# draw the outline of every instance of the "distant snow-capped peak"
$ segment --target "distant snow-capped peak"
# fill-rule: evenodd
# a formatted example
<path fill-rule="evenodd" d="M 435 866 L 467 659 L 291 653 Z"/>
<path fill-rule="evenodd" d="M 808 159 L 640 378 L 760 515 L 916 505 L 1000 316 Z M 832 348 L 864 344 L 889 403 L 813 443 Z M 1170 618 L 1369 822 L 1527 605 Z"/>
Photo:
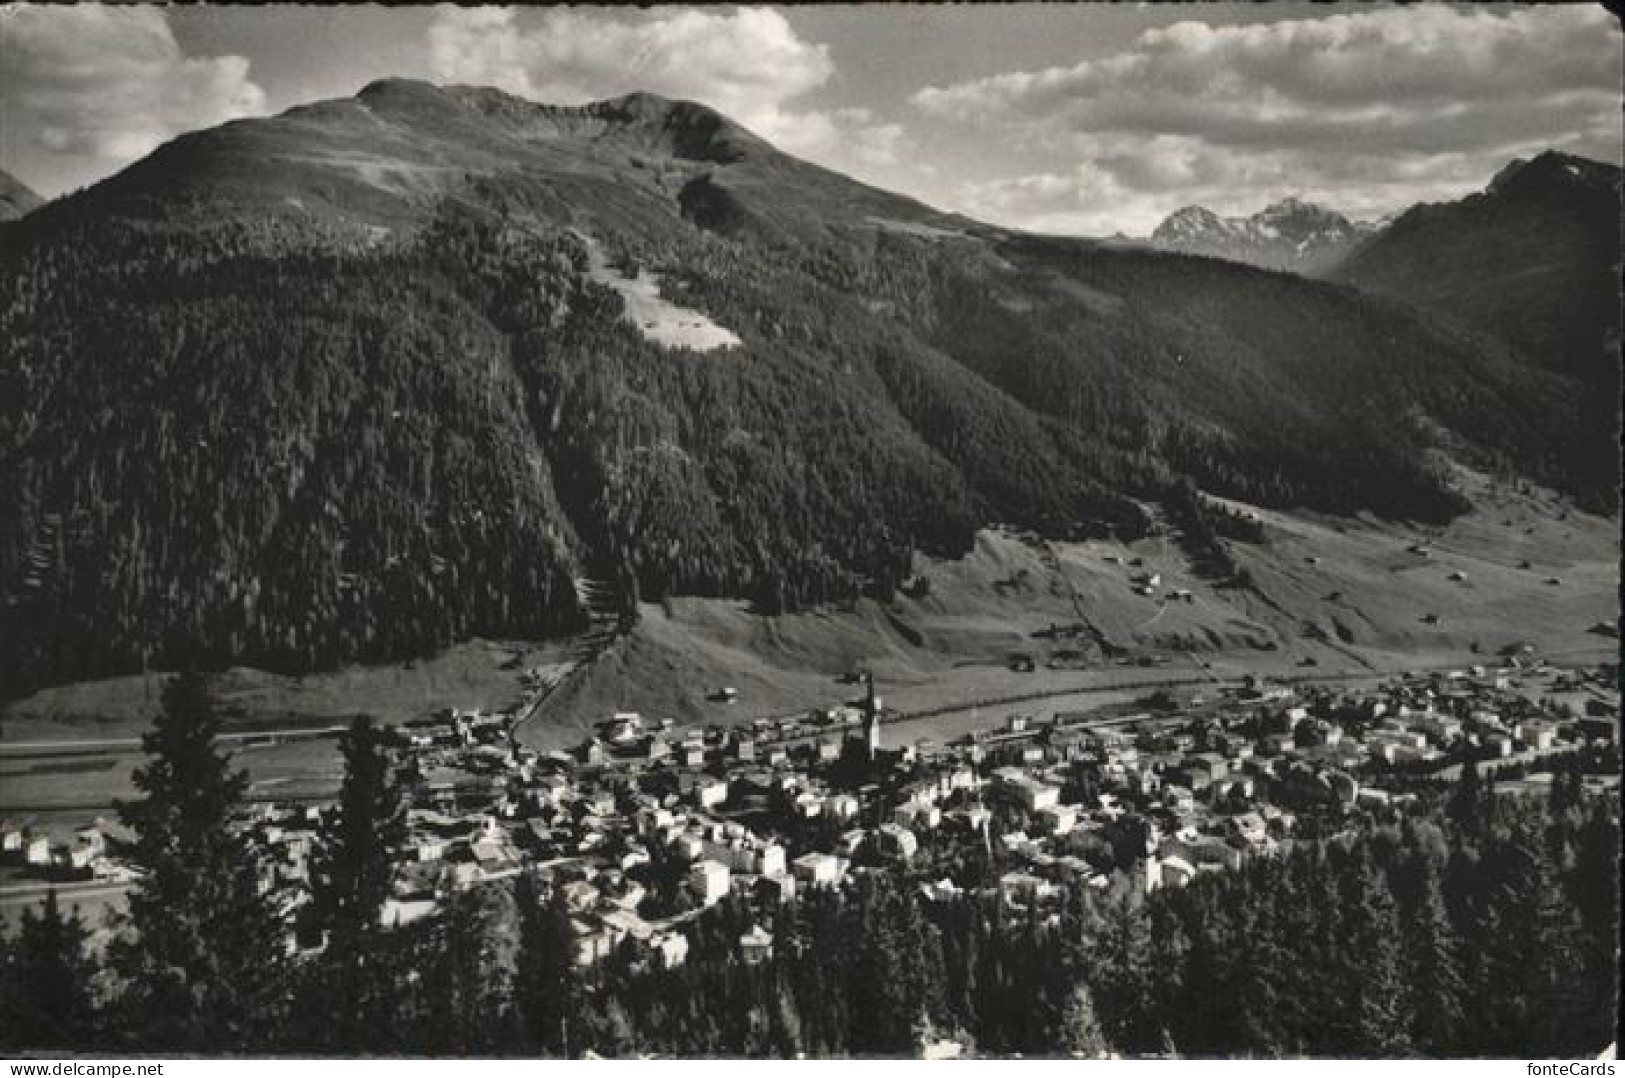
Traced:
<path fill-rule="evenodd" d="M 1218 257 L 1274 269 L 1311 273 L 1327 267 L 1356 242 L 1377 229 L 1377 225 L 1353 221 L 1334 210 L 1290 196 L 1272 203 L 1251 216 L 1222 216 L 1200 205 L 1187 206 L 1173 213 L 1152 232 L 1151 244 L 1169 250 Z"/>

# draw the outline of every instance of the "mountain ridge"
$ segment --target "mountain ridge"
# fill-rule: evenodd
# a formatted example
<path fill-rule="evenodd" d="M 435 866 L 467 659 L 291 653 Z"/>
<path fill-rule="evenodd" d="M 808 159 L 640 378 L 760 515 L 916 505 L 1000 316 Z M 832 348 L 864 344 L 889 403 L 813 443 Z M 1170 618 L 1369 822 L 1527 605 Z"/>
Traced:
<path fill-rule="evenodd" d="M 788 156 L 705 107 L 638 94 L 573 108 L 541 105 L 495 91 L 388 80 L 356 95 L 182 136 L 118 175 L 10 225 L 0 281 L 22 299 L 0 317 L 14 351 L 0 384 L 0 623 L 10 687 L 190 662 L 296 671 L 424 653 L 458 639 L 548 635 L 578 628 L 577 579 L 608 581 L 627 609 L 664 595 L 743 596 L 767 613 L 891 592 L 917 552 L 956 558 L 987 522 L 1010 522 L 1056 536 L 1145 533 L 1148 501 L 1174 506 L 1219 567 L 1228 520 L 1192 494 L 1194 487 L 1261 504 L 1442 521 L 1464 507 L 1438 463 L 1453 454 L 1558 481 L 1583 498 L 1608 498 L 1593 476 L 1606 435 L 1567 423 L 1577 390 L 1562 374 L 1531 370 L 1505 349 L 1380 297 L 1220 261 L 1019 233 L 945 213 Z M 728 347 L 680 347 L 673 320 L 717 326 Z"/>
<path fill-rule="evenodd" d="M 1613 405 L 1618 401 L 1621 169 L 1554 150 L 1533 157 L 1508 163 L 1482 190 L 1455 201 L 1415 206 L 1357 248 L 1330 275 L 1331 279 L 1403 301 L 1460 324 L 1481 327 L 1522 353 L 1534 364 L 1579 379 L 1590 391 L 1587 403 Z"/>
<path fill-rule="evenodd" d="M 25 216 L 46 202 L 43 198 L 26 185 L 4 170 L 0 168 L 0 223 L 13 220 Z"/>
<path fill-rule="evenodd" d="M 1165 218 L 1152 232 L 1148 242 L 1157 249 L 1223 258 L 1264 268 L 1314 275 L 1334 265 L 1343 255 L 1380 227 L 1377 223 L 1356 222 L 1331 209 L 1290 196 L 1269 204 L 1253 215 L 1224 217 L 1198 204 L 1184 207 Z"/>

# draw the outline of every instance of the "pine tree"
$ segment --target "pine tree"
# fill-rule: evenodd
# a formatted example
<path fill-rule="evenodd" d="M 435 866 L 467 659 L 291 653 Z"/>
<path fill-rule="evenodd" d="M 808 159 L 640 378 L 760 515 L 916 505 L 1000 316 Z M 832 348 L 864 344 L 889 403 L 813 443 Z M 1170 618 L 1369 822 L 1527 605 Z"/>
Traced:
<path fill-rule="evenodd" d="M 1463 766 L 1446 808 L 1447 815 L 1460 831 L 1470 836 L 1477 836 L 1482 832 L 1487 796 L 1476 761 L 1468 760 Z"/>
<path fill-rule="evenodd" d="M 807 942 L 795 963 L 796 995 L 803 1021 L 803 1033 L 810 1055 L 831 1056 L 847 1053 L 850 997 L 843 991 L 846 975 L 845 964 L 851 960 L 840 894 L 826 889 L 814 893 L 804 902 Z"/>
<path fill-rule="evenodd" d="M 432 1025 L 419 1033 L 423 1053 L 434 1055 L 470 1055 L 491 1053 L 499 1043 L 501 1019 L 498 1003 L 508 990 L 495 959 L 484 895 L 475 890 L 456 894 L 432 925 L 423 977 L 424 1002 Z"/>
<path fill-rule="evenodd" d="M 1553 771 L 1548 793 L 1548 810 L 1554 820 L 1562 817 L 1566 812 L 1580 804 L 1583 794 L 1583 772 L 1576 760 L 1568 764 L 1559 764 Z"/>
<path fill-rule="evenodd" d="M 392 958 L 379 918 L 393 875 L 393 853 L 405 836 L 405 809 L 390 776 L 389 763 L 369 718 L 359 716 L 340 743 L 346 766 L 337 807 L 323 817 L 311 861 L 312 921 L 327 936 L 327 948 L 305 968 L 295 1004 L 303 1013 L 292 1025 L 311 1041 L 306 1047 L 321 1045 L 344 1051 L 389 1049 L 379 1038 L 396 1008 Z"/>
<path fill-rule="evenodd" d="M 806 1051 L 802 1020 L 789 984 L 782 973 L 778 973 L 772 980 L 772 1003 L 768 1013 L 771 1041 L 777 1055 L 783 1058 L 796 1058 Z"/>
<path fill-rule="evenodd" d="M 1151 947 L 1149 965 L 1156 973 L 1151 984 L 1151 1009 L 1158 1032 L 1157 1053 L 1172 1054 L 1173 1035 L 1178 1005 L 1185 989 L 1185 961 L 1190 942 L 1179 919 L 1163 904 L 1156 903 L 1151 912 Z"/>
<path fill-rule="evenodd" d="M 340 745 L 346 766 L 336 811 L 323 819 L 311 863 L 311 891 L 319 925 L 330 933 L 330 944 L 344 952 L 358 945 L 378 927 L 378 916 L 390 892 L 395 851 L 404 839 L 406 824 L 405 807 L 392 777 L 390 761 L 368 716 L 357 716 Z"/>
<path fill-rule="evenodd" d="M 1111 1051 L 1105 1033 L 1096 1016 L 1092 995 L 1086 983 L 1080 982 L 1067 994 L 1061 1009 L 1059 1027 L 1060 1036 L 1056 1047 L 1060 1053 L 1074 1058 L 1097 1059 L 1107 1056 Z"/>
<path fill-rule="evenodd" d="M 1420 857 L 1415 904 L 1406 917 L 1406 953 L 1413 1017 L 1411 1028 L 1416 1050 L 1433 1057 L 1448 1057 L 1460 1049 L 1467 989 L 1458 960 L 1459 939 L 1447 913 L 1440 877 L 1430 860 Z"/>
<path fill-rule="evenodd" d="M 1449 836 L 1451 844 L 1441 883 L 1448 916 L 1462 942 L 1459 959 L 1466 1000 L 1474 1001 L 1476 1005 L 1465 1007 L 1464 1024 L 1460 1039 L 1463 1044 L 1484 1045 L 1492 1038 L 1496 1019 L 1487 1007 L 1491 943 L 1499 938 L 1498 913 L 1492 895 L 1496 883 L 1482 849 L 1453 830 Z"/>
<path fill-rule="evenodd" d="M 1235 1054 L 1241 1050 L 1238 1040 L 1238 1011 L 1233 978 L 1237 948 L 1231 920 L 1232 912 L 1222 900 L 1215 900 L 1209 887 L 1197 892 L 1190 891 L 1195 899 L 1186 908 L 1185 924 L 1189 943 L 1186 953 L 1181 1003 L 1173 1011 L 1180 1025 L 1172 1033 L 1190 1051 L 1200 1054 Z"/>
<path fill-rule="evenodd" d="M 1268 885 L 1256 886 L 1253 880 L 1244 876 L 1239 881 L 1241 893 L 1236 917 L 1237 933 L 1232 942 L 1233 989 L 1238 1021 L 1236 1033 L 1240 1041 L 1239 1048 L 1248 1054 L 1268 1058 L 1278 1057 L 1283 1051 L 1281 986 L 1288 964 L 1277 934 L 1277 896 Z"/>
<path fill-rule="evenodd" d="M 1110 1040 L 1129 1053 L 1150 1052 L 1158 1046 L 1160 1031 L 1153 1008 L 1151 966 L 1151 931 L 1143 897 L 1138 888 L 1128 887 L 1112 899 L 1107 907 L 1094 963 L 1095 998 Z"/>
<path fill-rule="evenodd" d="M 246 774 L 231 769 L 213 745 L 220 723 L 200 675 L 188 672 L 167 683 L 155 727 L 141 741 L 150 761 L 134 771 L 133 781 L 143 798 L 120 806 L 122 821 L 137 833 L 127 859 L 141 874 L 129 895 L 124 937 L 112 948 L 111 962 L 123 983 L 121 1018 L 130 1046 L 154 1050 L 225 1052 L 265 1049 L 279 1030 L 288 985 L 279 902 L 263 885 L 265 867 L 251 837 L 234 827 L 230 818 L 247 785 Z"/>
<path fill-rule="evenodd" d="M 1599 798 L 1592 806 L 1576 836 L 1576 861 L 1573 890 L 1578 914 L 1585 1000 L 1591 1001 L 1577 1034 L 1580 1051 L 1597 1051 L 1614 1037 L 1619 993 L 1620 825 L 1615 808 L 1619 802 Z"/>
<path fill-rule="evenodd" d="M 1408 999 L 1400 929 L 1396 906 L 1386 876 L 1374 866 L 1362 847 L 1360 859 L 1351 867 L 1355 875 L 1354 899 L 1347 912 L 1351 959 L 1348 969 L 1350 975 L 1351 1041 L 1345 1054 L 1366 1057 L 1390 1058 L 1408 1056 L 1413 1051 L 1409 1033 L 1410 1003 Z"/>
<path fill-rule="evenodd" d="M 1317 992 L 1318 982 L 1326 976 L 1315 962 L 1315 953 L 1320 950 L 1322 919 L 1331 913 L 1316 906 L 1308 889 L 1313 869 L 1311 857 L 1299 853 L 1280 865 L 1272 919 L 1262 930 L 1268 940 L 1269 964 L 1276 966 L 1278 1034 L 1280 1052 L 1291 1056 L 1305 1053 L 1322 1031 L 1326 1021 L 1325 1002 Z"/>
<path fill-rule="evenodd" d="M 1531 1057 L 1571 1054 L 1577 1032 L 1585 1027 L 1586 1002 L 1582 1000 L 1576 972 L 1582 968 L 1578 945 L 1579 924 L 1573 902 L 1557 880 L 1536 815 L 1531 814 L 1516 821 L 1515 829 L 1496 853 L 1505 873 L 1494 897 L 1496 921 L 1503 929 L 1486 939 L 1484 1005 L 1497 1017 L 1491 1035 L 1491 1047 L 1512 1056 Z"/>
<path fill-rule="evenodd" d="M 0 975 L 0 1050 L 83 1050 L 100 1042 L 97 1016 L 90 984 L 96 968 L 84 950 L 88 934 L 77 912 L 63 915 L 54 887 L 50 890 L 38 914 L 30 906 L 23 911 L 16 940 L 9 941 Z"/>
<path fill-rule="evenodd" d="M 852 1021 L 850 1050 L 857 1052 L 891 1055 L 910 1055 L 915 1049 L 915 1031 L 923 1021 L 936 1021 L 942 1014 L 941 992 L 944 982 L 941 949 L 935 928 L 924 920 L 911 893 L 900 890 L 888 876 L 866 877 L 860 886 L 853 914 L 854 935 L 849 939 L 856 956 L 849 970 Z"/>
<path fill-rule="evenodd" d="M 546 899 L 532 876 L 521 875 L 514 891 L 519 920 L 519 941 L 515 975 L 515 1002 L 521 1042 L 549 1055 L 570 1059 L 583 1050 L 579 1034 L 581 984 L 574 965 L 575 939 L 563 893 L 555 887 Z"/>

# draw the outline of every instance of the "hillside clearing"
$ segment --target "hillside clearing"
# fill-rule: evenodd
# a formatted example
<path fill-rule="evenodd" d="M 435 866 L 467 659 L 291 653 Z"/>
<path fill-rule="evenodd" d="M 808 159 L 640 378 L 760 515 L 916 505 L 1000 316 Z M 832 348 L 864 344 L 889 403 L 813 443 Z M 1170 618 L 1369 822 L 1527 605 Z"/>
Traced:
<path fill-rule="evenodd" d="M 596 283 L 607 286 L 620 294 L 625 305 L 624 319 L 632 323 L 646 339 L 667 348 L 685 348 L 699 353 L 739 346 L 742 342 L 738 336 L 699 311 L 675 305 L 661 296 L 658 276 L 648 272 L 639 272 L 633 277 L 627 277 L 610 265 L 597 242 L 589 236 L 576 232 L 587 246 L 590 278 Z"/>

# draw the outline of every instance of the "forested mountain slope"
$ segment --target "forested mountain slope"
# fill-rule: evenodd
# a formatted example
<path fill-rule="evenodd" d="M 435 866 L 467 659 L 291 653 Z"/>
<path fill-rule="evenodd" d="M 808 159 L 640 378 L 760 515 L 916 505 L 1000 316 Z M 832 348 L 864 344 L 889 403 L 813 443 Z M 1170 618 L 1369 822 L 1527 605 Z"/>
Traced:
<path fill-rule="evenodd" d="M 707 108 L 639 95 L 572 109 L 538 106 L 494 91 L 386 81 L 350 98 L 184 136 L 114 178 L 9 225 L 0 265 L 0 670 L 6 690 L 157 665 L 237 661 L 292 671 L 416 654 L 465 636 L 546 634 L 580 624 L 572 577 L 613 580 L 627 602 L 673 592 L 749 596 L 770 611 L 892 586 L 915 548 L 946 557 L 968 550 L 977 525 L 1001 519 L 1061 534 L 1138 531 L 1145 520 L 1133 498 L 1166 499 L 1189 484 L 1261 503 L 1437 521 L 1461 509 L 1430 456 L 1436 449 L 1548 480 L 1595 504 L 1612 497 L 1612 431 L 1572 423 L 1581 392 L 1568 376 L 1532 368 L 1503 346 L 1338 287 L 1209 260 L 1016 234 L 944 214 L 784 155 Z M 739 341 L 705 350 L 669 346 L 666 333 L 705 324 Z"/>
<path fill-rule="evenodd" d="M 1620 365 L 1621 172 L 1611 165 L 1549 151 L 1527 161 L 1512 161 L 1483 191 L 1456 202 L 1416 206 L 1362 245 L 1331 274 L 1334 279 L 1409 302 L 1500 337 L 1541 367 L 1582 379 L 1611 409 L 1618 401 Z"/>

